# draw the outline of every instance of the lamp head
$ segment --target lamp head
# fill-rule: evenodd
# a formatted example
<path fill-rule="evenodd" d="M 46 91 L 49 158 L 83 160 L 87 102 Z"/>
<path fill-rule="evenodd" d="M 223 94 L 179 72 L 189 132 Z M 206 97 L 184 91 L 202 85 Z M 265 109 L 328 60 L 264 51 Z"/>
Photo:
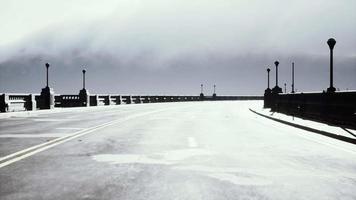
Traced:
<path fill-rule="evenodd" d="M 334 47 L 336 43 L 336 40 L 333 38 L 329 38 L 331 39 L 328 39 L 327 43 L 330 49 L 332 50 Z"/>
<path fill-rule="evenodd" d="M 279 64 L 279 63 L 280 62 L 276 61 L 274 63 L 277 68 Z"/>

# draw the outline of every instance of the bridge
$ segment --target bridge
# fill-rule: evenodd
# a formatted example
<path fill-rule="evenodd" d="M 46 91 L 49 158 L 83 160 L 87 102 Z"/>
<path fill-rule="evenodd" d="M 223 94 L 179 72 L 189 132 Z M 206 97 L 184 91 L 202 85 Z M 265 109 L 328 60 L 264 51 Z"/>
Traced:
<path fill-rule="evenodd" d="M 315 199 L 356 198 L 354 193 L 356 174 L 356 146 L 348 143 L 289 126 L 267 119 L 249 111 L 249 107 L 260 112 L 264 101 L 256 101 L 205 101 L 178 103 L 137 104 L 130 105 L 73 108 L 24 112 L 3 113 L 0 122 L 1 159 L 0 164 L 0 189 L 1 199 L 188 199 L 282 199 L 286 198 Z"/>
<path fill-rule="evenodd" d="M 356 199 L 355 193 L 356 167 L 355 91 L 336 91 L 331 80 L 330 86 L 326 91 L 314 93 L 297 93 L 293 90 L 288 94 L 278 86 L 278 61 L 276 61 L 276 87 L 269 89 L 269 74 L 271 70 L 267 68 L 268 84 L 263 96 L 220 96 L 214 92 L 210 97 L 204 94 L 202 84 L 200 95 L 138 95 L 116 94 L 90 94 L 85 85 L 85 70 L 83 70 L 83 87 L 78 94 L 56 94 L 48 84 L 49 63 L 45 64 L 47 71 L 47 83 L 40 94 L 4 93 L 0 96 L 0 153 L 0 198 L 5 200 L 10 199 L 267 199 Z"/>

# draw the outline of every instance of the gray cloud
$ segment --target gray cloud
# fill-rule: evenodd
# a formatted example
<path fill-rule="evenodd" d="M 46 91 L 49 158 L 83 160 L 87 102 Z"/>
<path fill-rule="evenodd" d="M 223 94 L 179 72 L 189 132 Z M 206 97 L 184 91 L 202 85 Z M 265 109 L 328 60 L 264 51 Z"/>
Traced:
<path fill-rule="evenodd" d="M 340 1 L 276 1 L 208 1 L 196 0 L 187 2 L 158 0 L 149 2 L 135 1 L 131 10 L 121 13 L 120 5 L 110 14 L 93 19 L 79 18 L 59 22 L 42 28 L 24 37 L 16 42 L 0 46 L 0 91 L 15 92 L 38 92 L 43 85 L 44 62 L 52 63 L 51 79 L 57 93 L 76 93 L 80 89 L 81 79 L 80 71 L 84 65 L 88 70 L 88 86 L 93 93 L 161 93 L 198 94 L 200 82 L 206 84 L 211 93 L 213 83 L 218 85 L 218 92 L 226 94 L 261 94 L 266 86 L 265 68 L 272 65 L 275 59 L 279 59 L 281 63 L 281 78 L 280 83 L 289 82 L 291 61 L 296 62 L 297 70 L 296 86 L 299 91 L 322 90 L 328 86 L 328 48 L 325 41 L 331 36 L 337 39 L 335 50 L 335 76 L 336 86 L 343 89 L 356 87 L 356 39 L 355 14 L 352 10 L 356 3 L 348 0 Z M 20 80 L 15 79 L 20 76 Z"/>

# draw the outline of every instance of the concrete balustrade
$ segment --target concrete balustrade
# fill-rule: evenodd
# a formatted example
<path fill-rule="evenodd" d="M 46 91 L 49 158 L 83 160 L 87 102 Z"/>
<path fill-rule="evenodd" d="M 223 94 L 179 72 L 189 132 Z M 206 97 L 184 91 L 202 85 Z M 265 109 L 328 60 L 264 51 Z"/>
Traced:
<path fill-rule="evenodd" d="M 139 96 L 132 96 L 132 102 L 136 104 L 138 104 L 143 103 L 141 101 L 141 97 Z"/>
<path fill-rule="evenodd" d="M 98 96 L 97 101 L 97 106 L 101 106 L 110 105 L 109 102 L 109 95 L 96 95 Z"/>
<path fill-rule="evenodd" d="M 59 96 L 55 96 L 55 107 L 79 107 L 83 106 L 83 101 L 80 97 L 80 95 L 57 95 Z"/>
<path fill-rule="evenodd" d="M 44 88 L 45 91 L 40 94 L 17 94 L 11 93 L 1 94 L 0 99 L 0 111 L 2 112 L 23 111 L 41 109 L 49 109 L 55 107 L 76 107 L 101 106 L 127 104 L 154 103 L 174 102 L 193 101 L 198 101 L 205 100 L 203 101 L 220 100 L 260 100 L 264 98 L 260 96 L 215 96 L 214 98 L 211 96 L 204 96 L 204 99 L 201 99 L 201 96 L 171 96 L 161 95 L 147 96 L 133 95 L 135 96 L 128 95 L 104 94 L 90 95 L 86 89 L 81 89 L 78 95 L 66 95 L 54 94 L 51 88 L 47 90 Z"/>
<path fill-rule="evenodd" d="M 6 93 L 5 94 L 1 94 L 0 99 L 0 111 L 3 112 L 25 111 L 30 110 L 36 110 L 36 104 L 35 95 L 33 94 L 18 94 L 10 93 L 12 94 Z"/>
<path fill-rule="evenodd" d="M 149 96 L 141 96 L 141 102 L 144 103 L 150 103 L 150 99 Z"/>
<path fill-rule="evenodd" d="M 308 93 L 295 93 L 289 94 L 269 93 L 265 94 L 264 99 L 264 108 L 271 108 L 271 111 L 278 112 L 290 115 L 324 122 L 340 126 L 347 127 L 351 127 L 356 128 L 356 91 L 345 91 L 341 92 L 330 92 L 314 93 L 316 92 Z"/>
<path fill-rule="evenodd" d="M 127 96 L 122 96 L 122 102 L 125 104 L 131 104 L 132 102 L 132 97 L 130 96 L 125 95 Z"/>
<path fill-rule="evenodd" d="M 121 103 L 121 96 L 119 95 L 110 95 L 110 105 L 120 105 Z"/>

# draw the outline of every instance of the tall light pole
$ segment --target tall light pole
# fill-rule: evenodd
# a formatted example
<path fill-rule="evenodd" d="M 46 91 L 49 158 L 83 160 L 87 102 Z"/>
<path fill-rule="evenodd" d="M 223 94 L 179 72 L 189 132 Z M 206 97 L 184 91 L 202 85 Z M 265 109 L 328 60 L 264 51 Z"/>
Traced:
<path fill-rule="evenodd" d="M 274 62 L 276 69 L 276 85 L 272 90 L 272 92 L 276 94 L 281 93 L 282 93 L 282 87 L 281 89 L 278 85 L 278 68 L 279 62 L 277 61 Z"/>
<path fill-rule="evenodd" d="M 268 85 L 267 89 L 270 89 L 270 68 L 267 68 L 267 87 Z"/>
<path fill-rule="evenodd" d="M 284 83 L 284 93 L 287 93 L 286 86 L 288 84 Z"/>
<path fill-rule="evenodd" d="M 50 65 L 51 64 L 47 63 L 45 64 L 46 68 L 46 87 L 49 87 L 49 72 L 48 72 Z"/>
<path fill-rule="evenodd" d="M 201 94 L 203 94 L 203 84 L 201 84 Z"/>
<path fill-rule="evenodd" d="M 276 87 L 278 87 L 278 68 L 279 62 L 277 61 L 274 62 L 276 69 Z"/>
<path fill-rule="evenodd" d="M 214 86 L 214 92 L 213 92 L 215 95 L 216 91 L 216 85 L 214 84 L 213 88 Z"/>
<path fill-rule="evenodd" d="M 328 92 L 332 93 L 336 91 L 335 87 L 333 85 L 333 50 L 336 43 L 336 40 L 334 38 L 330 38 L 327 42 L 328 45 L 330 50 L 330 85 L 328 89 L 327 87 L 327 92 Z"/>
<path fill-rule="evenodd" d="M 295 93 L 294 88 L 294 62 L 292 62 L 292 89 L 291 93 Z"/>
<path fill-rule="evenodd" d="M 85 89 L 85 76 L 86 70 L 84 69 L 82 70 L 83 76 L 83 89 Z"/>

